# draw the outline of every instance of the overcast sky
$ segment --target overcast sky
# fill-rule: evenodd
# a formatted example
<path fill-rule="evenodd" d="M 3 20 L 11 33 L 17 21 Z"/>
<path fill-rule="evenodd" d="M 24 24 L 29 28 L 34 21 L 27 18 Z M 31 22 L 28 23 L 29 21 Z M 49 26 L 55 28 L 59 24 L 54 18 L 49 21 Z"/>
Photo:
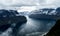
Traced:
<path fill-rule="evenodd" d="M 0 0 L 0 8 L 4 8 L 9 9 L 7 8 L 11 9 L 11 8 L 15 9 L 17 6 L 17 8 L 23 6 L 36 6 L 37 8 L 44 7 L 59 7 L 60 5 L 60 0 Z"/>

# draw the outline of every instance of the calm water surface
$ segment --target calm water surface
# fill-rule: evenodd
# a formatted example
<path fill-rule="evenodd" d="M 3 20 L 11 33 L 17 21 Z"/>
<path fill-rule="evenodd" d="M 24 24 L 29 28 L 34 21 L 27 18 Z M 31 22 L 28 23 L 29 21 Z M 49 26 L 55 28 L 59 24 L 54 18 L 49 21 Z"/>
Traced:
<path fill-rule="evenodd" d="M 45 33 L 49 31 L 49 28 L 50 30 L 52 26 L 53 27 L 56 22 L 55 20 L 39 20 L 30 18 L 27 16 L 26 15 L 27 21 L 27 22 L 25 26 L 24 25 L 24 29 L 23 27 L 20 32 L 22 33 L 20 34 L 25 34 L 29 35 L 33 34 L 31 35 L 36 35 L 40 33 L 41 34 Z"/>
<path fill-rule="evenodd" d="M 21 35 L 32 36 L 41 36 L 47 32 L 50 31 L 48 30 L 52 28 L 50 27 L 53 27 L 56 22 L 57 21 L 51 20 L 39 20 L 30 18 L 27 16 L 26 15 L 27 21 L 24 25 L 21 26 L 22 29 L 19 29 L 19 33 L 18 31 L 19 34 L 17 35 Z M 4 33 L 3 31 L 2 35 L 1 33 L 0 36 L 10 36 L 11 34 L 10 33 L 12 32 L 12 28 L 7 29 Z"/>

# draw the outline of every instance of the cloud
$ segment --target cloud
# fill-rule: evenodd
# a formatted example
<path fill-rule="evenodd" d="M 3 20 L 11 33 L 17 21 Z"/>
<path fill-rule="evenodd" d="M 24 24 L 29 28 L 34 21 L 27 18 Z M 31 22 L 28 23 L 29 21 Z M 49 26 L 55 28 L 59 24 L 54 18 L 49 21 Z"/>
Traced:
<path fill-rule="evenodd" d="M 0 0 L 0 8 L 5 8 L 12 7 L 12 8 L 24 6 L 35 6 L 39 8 L 42 7 L 59 7 L 60 5 L 59 6 L 60 0 Z"/>
<path fill-rule="evenodd" d="M 13 5 L 11 6 L 16 5 L 24 5 L 22 6 L 27 5 L 36 5 L 36 2 L 39 2 L 36 0 L 0 0 L 0 4 L 7 6 L 9 6 Z"/>

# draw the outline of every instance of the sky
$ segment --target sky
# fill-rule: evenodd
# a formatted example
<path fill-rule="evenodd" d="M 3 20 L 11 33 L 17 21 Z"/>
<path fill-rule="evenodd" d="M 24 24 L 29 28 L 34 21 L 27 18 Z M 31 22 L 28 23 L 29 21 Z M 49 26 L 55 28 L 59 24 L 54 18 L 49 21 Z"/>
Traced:
<path fill-rule="evenodd" d="M 25 7 L 29 7 L 29 8 L 33 6 L 34 7 L 37 9 L 40 8 L 49 7 L 47 8 L 52 7 L 59 7 L 60 6 L 59 3 L 60 5 L 60 0 L 0 0 L 0 9 L 20 9 L 20 7 L 24 7 L 25 5 Z M 24 9 L 25 9 L 26 8 L 24 8 Z"/>

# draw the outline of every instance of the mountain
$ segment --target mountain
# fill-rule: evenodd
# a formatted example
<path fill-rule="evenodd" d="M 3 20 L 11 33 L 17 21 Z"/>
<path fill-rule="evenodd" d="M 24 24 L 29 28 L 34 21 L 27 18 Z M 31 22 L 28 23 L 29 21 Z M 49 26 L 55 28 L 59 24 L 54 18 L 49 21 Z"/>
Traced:
<path fill-rule="evenodd" d="M 59 6 L 56 10 L 57 14 L 60 15 L 60 8 Z"/>
<path fill-rule="evenodd" d="M 58 11 L 60 8 L 53 9 L 51 8 L 45 8 L 37 10 L 30 12 L 32 13 L 28 16 L 31 18 L 40 19 L 52 19 L 56 20 L 60 18 L 60 14 L 59 16 L 60 11 L 59 13 Z"/>
<path fill-rule="evenodd" d="M 22 23 L 25 23 L 27 20 L 25 16 L 21 16 L 21 15 L 19 15 L 19 13 L 16 10 L 5 10 L 3 9 L 3 10 L 0 10 L 0 31 L 2 31 L 2 32 L 9 28 L 14 22 L 16 25 L 15 28 L 17 25 L 20 25 L 18 26 L 19 29 L 19 26 L 21 26 L 22 25 Z M 23 19 L 21 20 L 21 19 Z M 18 16 L 17 15 L 18 15 Z M 19 24 L 18 24 L 19 23 Z"/>

